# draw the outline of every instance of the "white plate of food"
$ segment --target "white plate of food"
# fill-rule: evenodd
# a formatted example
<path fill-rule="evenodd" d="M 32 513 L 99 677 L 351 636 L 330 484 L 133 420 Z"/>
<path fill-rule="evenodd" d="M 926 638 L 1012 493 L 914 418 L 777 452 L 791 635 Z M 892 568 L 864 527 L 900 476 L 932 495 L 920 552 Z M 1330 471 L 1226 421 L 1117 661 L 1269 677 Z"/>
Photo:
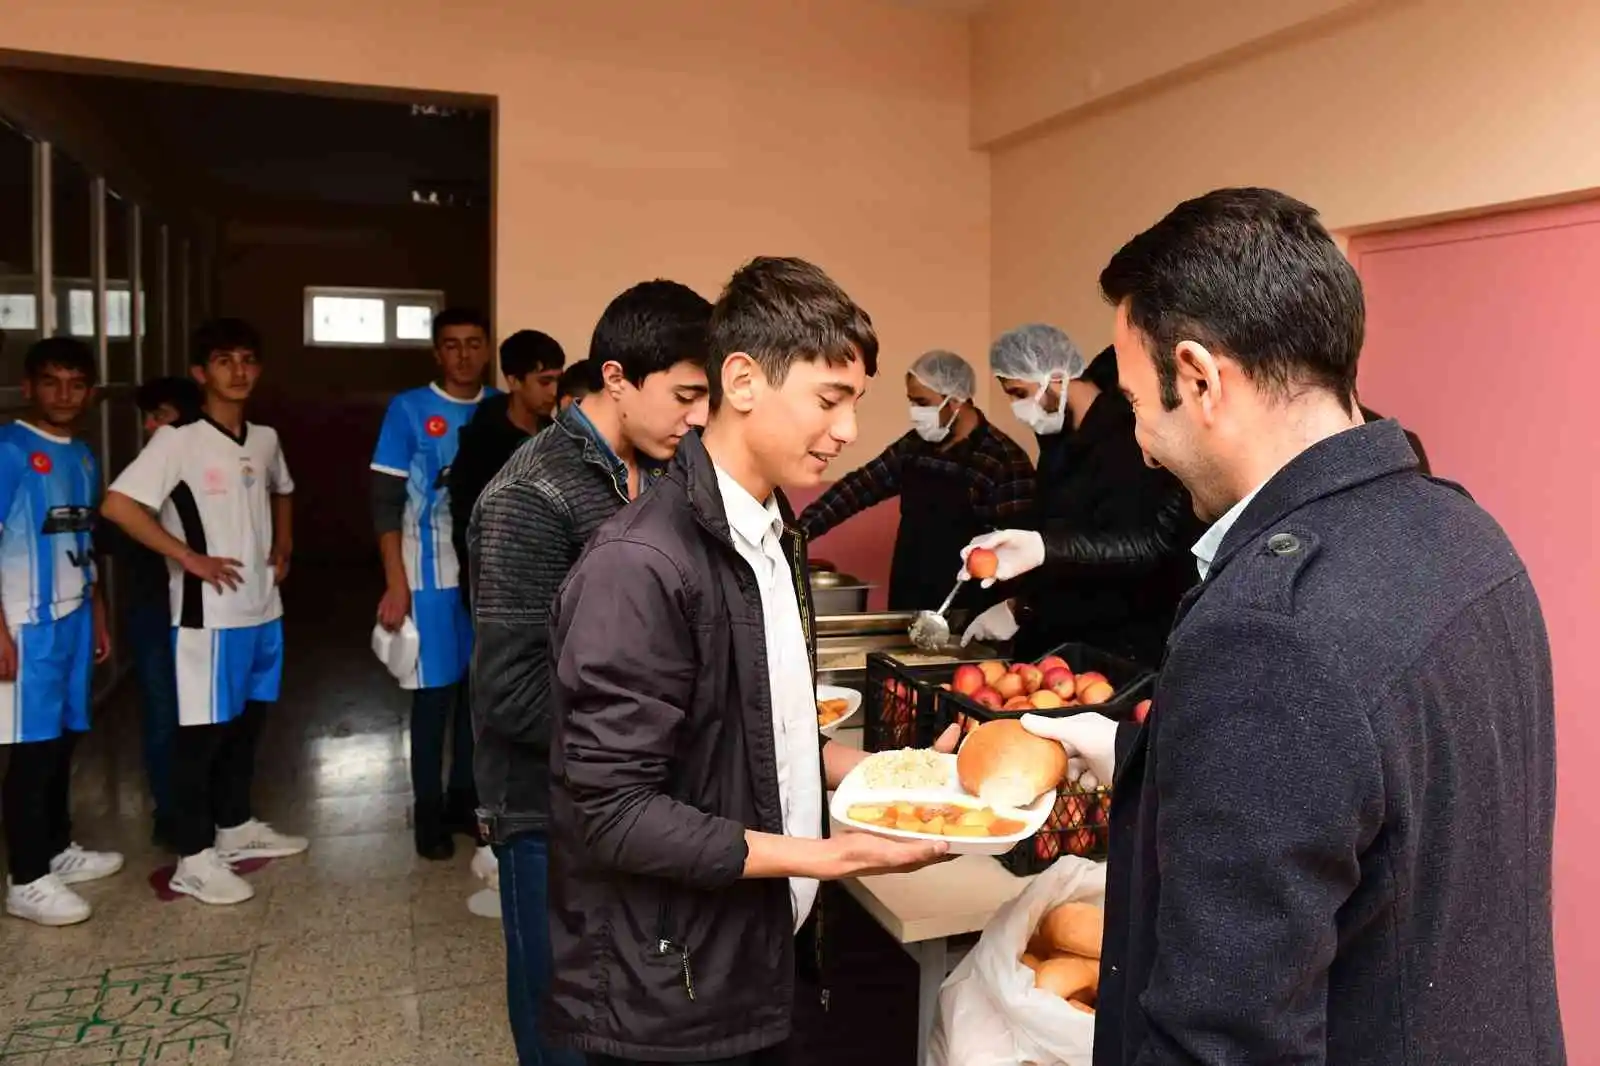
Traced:
<path fill-rule="evenodd" d="M 819 731 L 825 736 L 832 739 L 840 727 L 857 715 L 862 705 L 863 697 L 859 690 L 831 685 L 818 685 L 815 692 L 818 711 Z"/>
<path fill-rule="evenodd" d="M 1049 816 L 1057 796 L 1052 787 L 1023 807 L 1009 807 L 987 802 L 965 791 L 960 784 L 956 757 L 927 750 L 908 749 L 868 756 L 849 774 L 834 793 L 829 812 L 837 827 L 903 840 L 946 840 L 951 854 L 1001 855 L 1038 832 Z"/>

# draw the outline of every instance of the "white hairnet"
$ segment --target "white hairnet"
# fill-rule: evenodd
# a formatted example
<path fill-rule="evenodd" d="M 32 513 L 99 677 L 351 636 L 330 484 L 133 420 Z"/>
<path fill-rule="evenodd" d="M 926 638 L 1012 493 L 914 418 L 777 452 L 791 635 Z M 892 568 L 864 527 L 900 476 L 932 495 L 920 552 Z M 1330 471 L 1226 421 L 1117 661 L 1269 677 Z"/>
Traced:
<path fill-rule="evenodd" d="M 996 376 L 1044 383 L 1057 375 L 1067 381 L 1081 377 L 1087 368 L 1087 362 L 1075 344 L 1062 330 L 1047 324 L 1033 323 L 1016 327 L 997 338 L 990 350 L 991 371 Z"/>
<path fill-rule="evenodd" d="M 952 352 L 943 350 L 932 350 L 919 357 L 910 368 L 909 373 L 925 386 L 943 396 L 960 401 L 970 401 L 975 393 L 976 377 L 973 368 L 960 356 Z"/>

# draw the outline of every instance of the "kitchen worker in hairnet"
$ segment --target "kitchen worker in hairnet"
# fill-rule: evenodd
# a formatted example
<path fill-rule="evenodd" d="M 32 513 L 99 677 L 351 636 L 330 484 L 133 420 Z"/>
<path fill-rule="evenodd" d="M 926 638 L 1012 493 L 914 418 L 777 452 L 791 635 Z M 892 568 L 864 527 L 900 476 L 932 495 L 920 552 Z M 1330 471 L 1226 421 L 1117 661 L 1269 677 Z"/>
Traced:
<path fill-rule="evenodd" d="M 1065 642 L 1085 643 L 1153 667 L 1157 664 L 1180 597 L 1196 578 L 1188 547 L 1200 533 L 1186 490 L 1169 472 L 1147 465 L 1135 439 L 1133 411 L 1116 383 L 1114 356 L 1101 353 L 1092 369 L 1071 339 L 1055 326 L 1029 323 L 1001 335 L 991 347 L 989 367 L 1012 402 L 1013 414 L 1037 433 L 1040 455 L 1036 478 L 1036 515 L 1030 529 L 1019 527 L 975 538 L 965 549 L 984 545 L 998 554 L 998 571 L 985 585 L 1026 576 L 1013 597 L 986 610 L 968 626 L 962 642 L 1014 639 L 1017 658 L 1035 658 Z"/>
<path fill-rule="evenodd" d="M 959 565 L 961 548 L 979 534 L 1026 522 L 1033 509 L 1033 467 L 1024 450 L 989 423 L 974 402 L 975 374 L 971 365 L 953 352 L 934 350 L 917 359 L 905 377 L 911 430 L 871 461 L 842 477 L 801 514 L 799 521 L 807 536 L 813 540 L 867 508 L 897 495 L 900 500 L 900 521 L 893 554 L 887 603 L 892 611 L 937 608 L 953 586 L 952 567 Z"/>

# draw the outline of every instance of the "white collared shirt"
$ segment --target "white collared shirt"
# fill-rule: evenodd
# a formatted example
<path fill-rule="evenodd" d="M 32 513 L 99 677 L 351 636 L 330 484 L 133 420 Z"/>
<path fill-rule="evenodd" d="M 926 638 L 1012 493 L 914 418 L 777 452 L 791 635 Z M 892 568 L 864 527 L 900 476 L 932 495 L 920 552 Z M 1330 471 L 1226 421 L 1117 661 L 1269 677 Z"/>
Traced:
<path fill-rule="evenodd" d="M 774 739 L 784 833 L 794 837 L 817 838 L 821 836 L 823 802 L 815 693 L 810 659 L 793 571 L 783 552 L 780 537 L 784 526 L 775 499 L 760 503 L 719 466 L 715 472 L 737 552 L 749 564 L 757 579 L 763 616 Z M 813 879 L 791 878 L 790 889 L 796 932 L 803 925 L 815 902 L 819 884 Z"/>
<path fill-rule="evenodd" d="M 1233 506 L 1211 526 L 1193 546 L 1191 550 L 1196 559 L 1198 572 L 1202 581 L 1206 579 L 1217 554 L 1226 536 L 1233 526 L 1265 485 L 1264 481 Z"/>

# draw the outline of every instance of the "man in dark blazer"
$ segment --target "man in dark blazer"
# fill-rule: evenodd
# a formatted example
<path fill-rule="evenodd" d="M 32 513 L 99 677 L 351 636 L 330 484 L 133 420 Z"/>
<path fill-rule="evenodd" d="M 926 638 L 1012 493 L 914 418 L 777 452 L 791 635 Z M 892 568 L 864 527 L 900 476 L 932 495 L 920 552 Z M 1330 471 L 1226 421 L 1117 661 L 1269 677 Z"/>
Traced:
<path fill-rule="evenodd" d="M 1326 1064 L 1333 1066 L 1556 1066 L 1566 1061 L 1555 982 L 1551 909 L 1551 855 L 1555 796 L 1553 698 L 1546 628 L 1526 569 L 1500 528 L 1456 486 L 1426 478 L 1396 422 L 1364 423 L 1353 396 L 1365 317 L 1360 282 L 1310 208 L 1274 191 L 1233 188 L 1189 201 L 1118 251 L 1099 281 L 1115 311 L 1117 374 L 1136 411 L 1140 447 L 1184 482 L 1209 530 L 1193 549 L 1203 581 L 1181 603 L 1145 726 L 1117 726 L 1097 714 L 1028 725 L 1109 772 L 1117 757 L 1095 1066 Z"/>

